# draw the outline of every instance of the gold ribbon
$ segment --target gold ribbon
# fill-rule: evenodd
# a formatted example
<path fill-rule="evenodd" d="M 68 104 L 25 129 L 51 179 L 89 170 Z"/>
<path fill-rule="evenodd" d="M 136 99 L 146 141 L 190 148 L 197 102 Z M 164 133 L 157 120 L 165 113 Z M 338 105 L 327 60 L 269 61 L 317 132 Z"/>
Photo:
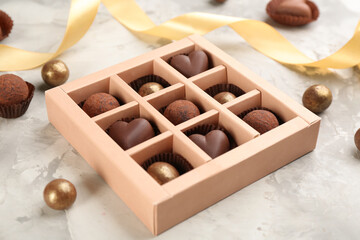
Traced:
<path fill-rule="evenodd" d="M 175 40 L 183 38 L 194 33 L 205 34 L 217 28 L 228 25 L 250 44 L 253 48 L 267 56 L 283 64 L 297 68 L 302 67 L 329 68 L 335 68 L 339 69 L 352 67 L 360 63 L 360 21 L 357 26 L 353 37 L 339 50 L 333 54 L 323 59 L 315 61 L 309 58 L 300 51 L 271 26 L 263 22 L 259 21 L 213 14 L 195 12 L 186 14 L 179 16 L 159 25 L 155 25 L 148 17 L 142 9 L 138 6 L 134 0 L 101 0 L 113 16 L 115 18 L 128 29 L 134 33 L 145 34 Z M 76 0 L 72 0 L 67 28 L 63 40 L 55 53 L 45 53 L 31 52 L 14 48 L 4 45 L 0 45 L 0 71 L 8 71 L 30 69 L 41 65 L 60 54 L 81 39 L 91 25 L 97 13 L 100 0 Z"/>

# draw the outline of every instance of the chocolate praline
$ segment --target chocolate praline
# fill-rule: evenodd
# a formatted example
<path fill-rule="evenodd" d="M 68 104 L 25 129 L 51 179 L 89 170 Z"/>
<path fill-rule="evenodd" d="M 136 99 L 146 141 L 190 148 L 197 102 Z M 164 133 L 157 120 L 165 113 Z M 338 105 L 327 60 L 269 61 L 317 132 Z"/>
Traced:
<path fill-rule="evenodd" d="M 156 82 L 147 82 L 140 87 L 139 92 L 138 90 L 139 95 L 143 97 L 159 91 L 164 88 L 162 85 Z"/>
<path fill-rule="evenodd" d="M 207 55 L 204 51 L 200 50 L 195 50 L 197 51 L 190 52 L 188 55 L 182 54 L 177 55 L 171 58 L 170 63 L 171 67 L 172 66 L 186 77 L 189 78 L 202 72 L 206 71 L 209 67 L 209 60 Z"/>
<path fill-rule="evenodd" d="M 107 93 L 96 93 L 87 98 L 83 105 L 82 109 L 91 117 L 93 117 L 100 114 L 113 109 L 120 106 L 120 105 L 116 98 L 111 95 Z"/>
<path fill-rule="evenodd" d="M 224 104 L 235 99 L 236 97 L 233 93 L 224 91 L 219 93 L 214 96 L 214 99 L 218 101 L 219 103 Z"/>
<path fill-rule="evenodd" d="M 179 124 L 197 116 L 201 114 L 198 108 L 195 104 L 190 101 L 186 100 L 176 100 L 166 107 L 165 111 L 164 112 L 164 116 L 169 120 L 175 125 Z"/>
<path fill-rule="evenodd" d="M 291 26 L 299 26 L 304 25 L 316 20 L 319 15 L 319 10 L 315 3 L 309 0 L 272 0 L 267 4 L 266 10 L 269 16 L 275 21 L 281 24 Z"/>
<path fill-rule="evenodd" d="M 124 121 L 118 121 L 114 123 L 109 127 L 108 132 L 110 137 L 122 148 L 126 150 L 151 138 L 155 136 L 155 132 L 150 123 L 146 119 L 142 118 L 137 118 L 128 123 Z"/>
<path fill-rule="evenodd" d="M 156 162 L 154 163 L 148 167 L 147 172 L 161 185 L 166 183 L 174 179 L 179 176 L 179 173 L 175 167 L 168 163 L 164 162 Z"/>
<path fill-rule="evenodd" d="M 224 132 L 220 130 L 212 130 L 204 136 L 205 135 L 199 134 L 193 134 L 188 137 L 196 144 L 212 158 L 215 158 L 226 152 L 230 149 L 230 143 L 228 138 Z"/>
<path fill-rule="evenodd" d="M 271 112 L 266 110 L 253 110 L 245 115 L 243 119 L 244 121 L 261 134 L 262 134 L 280 125 L 279 124 L 279 123 L 276 116 Z"/>
<path fill-rule="evenodd" d="M 5 74 L 0 76 L 0 104 L 6 105 L 15 104 L 19 103 L 23 101 L 27 98 L 29 94 L 29 90 L 27 85 L 25 81 L 21 78 L 13 74 Z"/>

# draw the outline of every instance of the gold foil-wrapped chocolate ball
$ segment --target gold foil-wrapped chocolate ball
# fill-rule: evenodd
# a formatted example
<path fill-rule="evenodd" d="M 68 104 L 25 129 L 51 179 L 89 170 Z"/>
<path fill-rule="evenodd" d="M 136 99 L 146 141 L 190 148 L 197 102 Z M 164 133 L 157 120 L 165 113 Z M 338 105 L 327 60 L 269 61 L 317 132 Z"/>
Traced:
<path fill-rule="evenodd" d="M 154 163 L 148 167 L 147 172 L 161 185 L 170 181 L 174 179 L 179 176 L 179 172 L 177 171 L 175 167 L 174 168 L 171 164 L 164 162 L 156 162 Z"/>
<path fill-rule="evenodd" d="M 52 60 L 44 64 L 41 71 L 42 77 L 46 84 L 47 84 L 52 87 L 58 86 L 64 83 L 68 80 L 69 76 L 69 70 L 65 63 L 63 61 L 59 60 Z"/>
<path fill-rule="evenodd" d="M 214 99 L 218 101 L 219 103 L 223 104 L 233 100 L 237 97 L 236 96 L 230 92 L 221 92 L 217 94 L 214 97 Z"/>
<path fill-rule="evenodd" d="M 320 113 L 322 112 L 329 107 L 332 101 L 332 94 L 330 90 L 330 89 L 323 85 L 319 84 L 310 87 L 304 92 L 302 100 L 305 107 L 311 111 L 315 113 Z"/>
<path fill-rule="evenodd" d="M 47 184 L 47 185 L 44 190 L 43 195 L 45 201 L 48 206 L 53 209 L 58 210 L 63 210 L 69 208 L 74 202 L 76 198 L 77 194 L 76 190 L 73 184 L 70 182 L 64 179 L 56 179 Z"/>
<path fill-rule="evenodd" d="M 155 82 L 149 82 L 144 84 L 140 87 L 140 88 L 138 92 L 140 96 L 144 97 L 145 96 L 161 90 L 164 87 L 160 84 Z"/>
<path fill-rule="evenodd" d="M 354 141 L 356 146 L 359 151 L 360 149 L 360 129 L 358 129 L 354 136 Z"/>

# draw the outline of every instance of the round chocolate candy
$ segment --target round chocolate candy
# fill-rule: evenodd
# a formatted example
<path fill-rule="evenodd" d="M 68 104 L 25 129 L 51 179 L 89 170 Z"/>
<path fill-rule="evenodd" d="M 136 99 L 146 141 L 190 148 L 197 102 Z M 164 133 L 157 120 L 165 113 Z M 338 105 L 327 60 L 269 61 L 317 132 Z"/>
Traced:
<path fill-rule="evenodd" d="M 197 116 L 201 114 L 198 108 L 195 104 L 190 101 L 186 100 L 176 100 L 166 107 L 165 111 L 164 112 L 164 116 L 169 120 L 175 125 L 179 124 Z"/>
<path fill-rule="evenodd" d="M 138 91 L 139 95 L 143 97 L 156 92 L 161 90 L 164 87 L 160 84 L 155 82 L 150 82 L 143 84 Z"/>
<path fill-rule="evenodd" d="M 330 89 L 323 85 L 319 84 L 318 85 L 314 85 L 310 87 L 304 92 L 302 100 L 305 107 L 311 111 L 317 114 L 322 112 L 327 109 L 330 105 L 332 101 L 332 94 L 330 90 Z"/>
<path fill-rule="evenodd" d="M 41 74 L 43 79 L 46 84 L 52 87 L 58 86 L 64 83 L 68 80 L 69 76 L 69 70 L 65 63 L 63 61 L 59 60 L 52 60 L 46 63 L 45 63 L 43 67 L 42 66 Z"/>
<path fill-rule="evenodd" d="M 174 168 L 171 164 L 164 162 L 156 162 L 154 163 L 148 167 L 147 172 L 161 185 L 170 181 L 174 179 L 179 176 L 179 172 L 177 171 L 175 167 Z"/>
<path fill-rule="evenodd" d="M 116 99 L 116 98 L 111 95 L 107 93 L 96 93 L 87 98 L 82 108 L 90 117 L 93 117 L 100 114 L 113 109 L 121 105 L 119 103 Z"/>
<path fill-rule="evenodd" d="M 280 125 L 276 117 L 272 112 L 265 110 L 253 110 L 245 115 L 243 119 L 244 121 L 261 134 L 262 134 Z"/>
<path fill-rule="evenodd" d="M 16 104 L 21 102 L 28 98 L 29 92 L 28 86 L 24 80 L 16 75 L 12 74 L 5 74 L 0 76 L 0 104 L 8 105 L 12 104 Z"/>
<path fill-rule="evenodd" d="M 76 198 L 77 194 L 76 190 L 73 184 L 67 180 L 63 179 L 56 179 L 47 184 L 47 185 L 44 190 L 43 195 L 45 201 L 48 206 L 56 210 L 63 210 L 69 208 L 74 202 Z"/>
<path fill-rule="evenodd" d="M 226 103 L 235 99 L 236 97 L 233 93 L 229 92 L 221 92 L 217 94 L 214 97 L 214 99 L 218 101 L 218 102 L 222 104 Z"/>

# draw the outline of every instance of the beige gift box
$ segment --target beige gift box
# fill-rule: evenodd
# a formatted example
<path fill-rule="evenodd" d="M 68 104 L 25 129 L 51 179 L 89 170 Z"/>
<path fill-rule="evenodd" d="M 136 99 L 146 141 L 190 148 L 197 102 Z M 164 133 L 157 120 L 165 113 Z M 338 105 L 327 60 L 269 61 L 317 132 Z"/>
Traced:
<path fill-rule="evenodd" d="M 307 153 L 315 148 L 321 119 L 265 81 L 203 38 L 196 34 L 187 38 L 170 44 L 143 55 L 58 87 L 46 91 L 46 101 L 49 120 L 56 128 L 111 187 L 142 221 L 153 234 L 157 235 L 235 192 Z M 143 117 L 155 124 L 161 133 L 144 142 L 125 151 L 114 142 L 105 131 L 115 121 L 131 117 Z M 187 137 L 183 132 L 202 124 L 213 124 L 223 127 L 233 138 L 237 146 L 214 160 Z M 159 185 L 140 165 L 149 158 L 162 152 L 172 152 L 182 155 L 192 165 L 194 169 L 163 185 Z M 173 56 L 199 49 L 204 50 L 210 57 L 213 67 L 208 70 L 190 78 L 185 77 L 166 62 Z M 255 107 L 269 108 L 283 120 L 283 124 L 261 135 L 238 117 L 239 113 Z M 203 111 L 201 115 L 175 126 L 158 111 L 177 99 L 186 99 L 192 101 Z M 96 92 L 108 92 L 125 103 L 119 107 L 91 118 L 77 105 Z M 165 79 L 171 86 L 143 98 L 130 87 L 129 83 L 137 78 L 151 74 L 155 74 Z M 233 84 L 244 90 L 244 94 L 222 105 L 203 90 L 220 83 Z"/>

